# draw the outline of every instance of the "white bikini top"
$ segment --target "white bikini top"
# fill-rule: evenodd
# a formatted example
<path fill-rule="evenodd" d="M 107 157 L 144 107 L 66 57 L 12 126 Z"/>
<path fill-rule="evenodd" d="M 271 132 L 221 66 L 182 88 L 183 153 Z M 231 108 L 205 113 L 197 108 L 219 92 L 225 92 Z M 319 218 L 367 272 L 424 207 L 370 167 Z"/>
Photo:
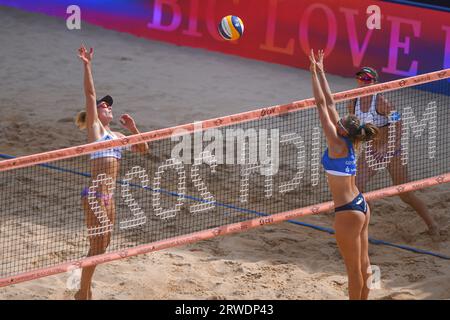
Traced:
<path fill-rule="evenodd" d="M 389 124 L 389 119 L 387 116 L 379 114 L 376 109 L 377 95 L 378 94 L 374 94 L 372 98 L 371 105 L 369 111 L 365 113 L 361 111 L 360 102 L 360 98 L 357 98 L 355 108 L 355 116 L 359 118 L 362 124 L 366 123 L 370 123 L 378 127 L 383 127 Z"/>
<path fill-rule="evenodd" d="M 99 151 L 91 154 L 90 157 L 91 161 L 93 159 L 111 157 L 115 158 L 119 160 L 121 159 L 122 155 L 122 147 L 115 147 L 115 148 L 104 150 Z M 96 141 L 96 142 L 100 141 L 104 141 L 113 140 L 118 138 L 116 135 L 111 132 L 107 131 L 103 137 L 97 140 Z"/>

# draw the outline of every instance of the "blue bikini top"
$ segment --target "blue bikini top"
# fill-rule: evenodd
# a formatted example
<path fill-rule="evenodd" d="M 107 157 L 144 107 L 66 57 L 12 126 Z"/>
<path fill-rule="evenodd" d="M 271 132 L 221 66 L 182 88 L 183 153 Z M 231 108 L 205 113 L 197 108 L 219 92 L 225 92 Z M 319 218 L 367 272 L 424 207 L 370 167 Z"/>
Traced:
<path fill-rule="evenodd" d="M 329 174 L 339 176 L 352 176 L 356 175 L 356 158 L 354 150 L 353 145 L 349 138 L 345 137 L 341 137 L 345 140 L 348 150 L 348 155 L 343 158 L 330 158 L 328 152 L 328 148 L 326 149 L 322 158 L 322 164 L 325 170 Z"/>

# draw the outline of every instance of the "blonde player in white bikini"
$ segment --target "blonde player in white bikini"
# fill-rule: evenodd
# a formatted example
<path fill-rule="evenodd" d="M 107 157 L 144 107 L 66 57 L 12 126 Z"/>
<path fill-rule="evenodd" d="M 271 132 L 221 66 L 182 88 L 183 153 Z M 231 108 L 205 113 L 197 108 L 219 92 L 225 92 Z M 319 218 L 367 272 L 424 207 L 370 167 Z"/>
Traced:
<path fill-rule="evenodd" d="M 400 141 L 401 135 L 401 121 L 396 113 L 392 114 L 395 111 L 393 106 L 384 98 L 382 94 L 377 94 L 355 99 L 348 104 L 349 113 L 355 115 L 363 123 L 369 123 L 375 125 L 379 130 L 379 138 L 372 143 L 372 149 L 368 154 L 372 158 L 370 162 L 366 156 L 366 152 L 362 152 L 358 162 L 358 173 L 356 181 L 359 190 L 364 193 L 366 185 L 377 172 L 371 165 L 380 165 L 388 161 L 387 168 L 394 185 L 399 185 L 408 182 L 408 173 L 407 166 L 401 164 L 401 146 Z M 439 227 L 430 214 L 424 202 L 412 192 L 400 194 L 401 200 L 412 207 L 426 223 L 430 233 L 434 240 L 439 240 Z M 369 86 L 378 82 L 378 73 L 373 68 L 367 67 L 362 67 L 356 74 L 356 79 L 359 87 Z M 392 154 L 388 154 L 389 136 L 389 117 L 393 115 L 396 116 L 396 124 L 395 148 Z"/>
<path fill-rule="evenodd" d="M 106 96 L 97 101 L 92 74 L 91 62 L 93 57 L 93 48 L 89 52 L 82 46 L 79 50 L 79 57 L 84 63 L 84 86 L 86 101 L 86 110 L 79 113 L 76 120 L 77 126 L 81 129 L 87 129 L 87 137 L 88 143 L 100 141 L 105 141 L 124 137 L 123 133 L 111 131 L 110 124 L 113 119 L 112 107 L 113 101 L 112 97 Z M 115 205 L 112 193 L 105 183 L 99 183 L 94 195 L 97 206 L 96 213 L 92 210 L 88 200 L 89 188 L 85 188 L 81 193 L 87 226 L 90 231 L 89 235 L 90 247 L 88 257 L 104 253 L 108 247 L 111 237 L 111 233 L 115 218 Z M 120 161 L 122 157 L 122 148 L 119 147 L 90 154 L 92 179 L 90 185 L 100 176 L 108 177 L 109 181 L 115 184 L 119 173 Z M 92 299 L 91 285 L 93 276 L 96 266 L 83 268 L 81 279 L 80 289 L 75 295 L 75 299 Z M 134 135 L 140 133 L 131 115 L 123 114 L 120 119 L 122 126 Z M 131 151 L 145 154 L 150 149 L 146 143 L 131 146 Z M 107 220 L 109 227 L 105 227 L 103 219 Z M 99 212 L 106 216 L 99 219 Z"/>

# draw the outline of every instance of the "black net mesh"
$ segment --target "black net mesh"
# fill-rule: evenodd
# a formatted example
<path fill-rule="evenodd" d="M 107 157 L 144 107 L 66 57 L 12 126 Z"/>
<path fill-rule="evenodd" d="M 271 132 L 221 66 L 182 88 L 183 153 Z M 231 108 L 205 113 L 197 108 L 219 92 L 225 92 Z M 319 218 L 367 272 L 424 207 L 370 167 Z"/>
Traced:
<path fill-rule="evenodd" d="M 0 172 L 0 278 L 83 258 L 88 254 L 92 255 L 119 250 L 198 231 L 332 200 L 320 160 L 326 146 L 315 107 L 279 116 L 270 117 L 203 132 L 203 142 L 194 146 L 198 133 L 184 135 L 182 140 L 165 139 L 149 143 L 150 152 L 144 155 L 131 150 L 123 151 L 121 160 L 109 159 L 91 160 L 89 155 L 18 169 Z M 446 79 L 428 84 L 379 94 L 394 107 L 398 114 L 386 128 L 385 154 L 374 154 L 375 145 L 361 148 L 359 174 L 364 177 L 364 192 L 392 186 L 393 181 L 408 182 L 450 172 L 449 152 L 450 148 L 449 130 L 450 84 Z M 337 108 L 341 116 L 347 114 L 347 107 L 352 101 L 337 103 Z M 183 157 L 174 157 L 174 152 Z M 398 136 L 394 130 L 401 130 Z"/>

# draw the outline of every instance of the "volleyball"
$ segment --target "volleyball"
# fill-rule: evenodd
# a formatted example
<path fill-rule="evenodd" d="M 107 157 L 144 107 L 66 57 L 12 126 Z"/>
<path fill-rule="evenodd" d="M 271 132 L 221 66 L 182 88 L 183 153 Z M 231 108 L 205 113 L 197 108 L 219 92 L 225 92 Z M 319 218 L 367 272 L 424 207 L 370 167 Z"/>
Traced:
<path fill-rule="evenodd" d="M 244 31 L 244 25 L 242 21 L 239 17 L 231 15 L 230 15 L 223 17 L 218 27 L 219 33 L 225 40 L 232 41 L 238 40 L 242 35 Z"/>

